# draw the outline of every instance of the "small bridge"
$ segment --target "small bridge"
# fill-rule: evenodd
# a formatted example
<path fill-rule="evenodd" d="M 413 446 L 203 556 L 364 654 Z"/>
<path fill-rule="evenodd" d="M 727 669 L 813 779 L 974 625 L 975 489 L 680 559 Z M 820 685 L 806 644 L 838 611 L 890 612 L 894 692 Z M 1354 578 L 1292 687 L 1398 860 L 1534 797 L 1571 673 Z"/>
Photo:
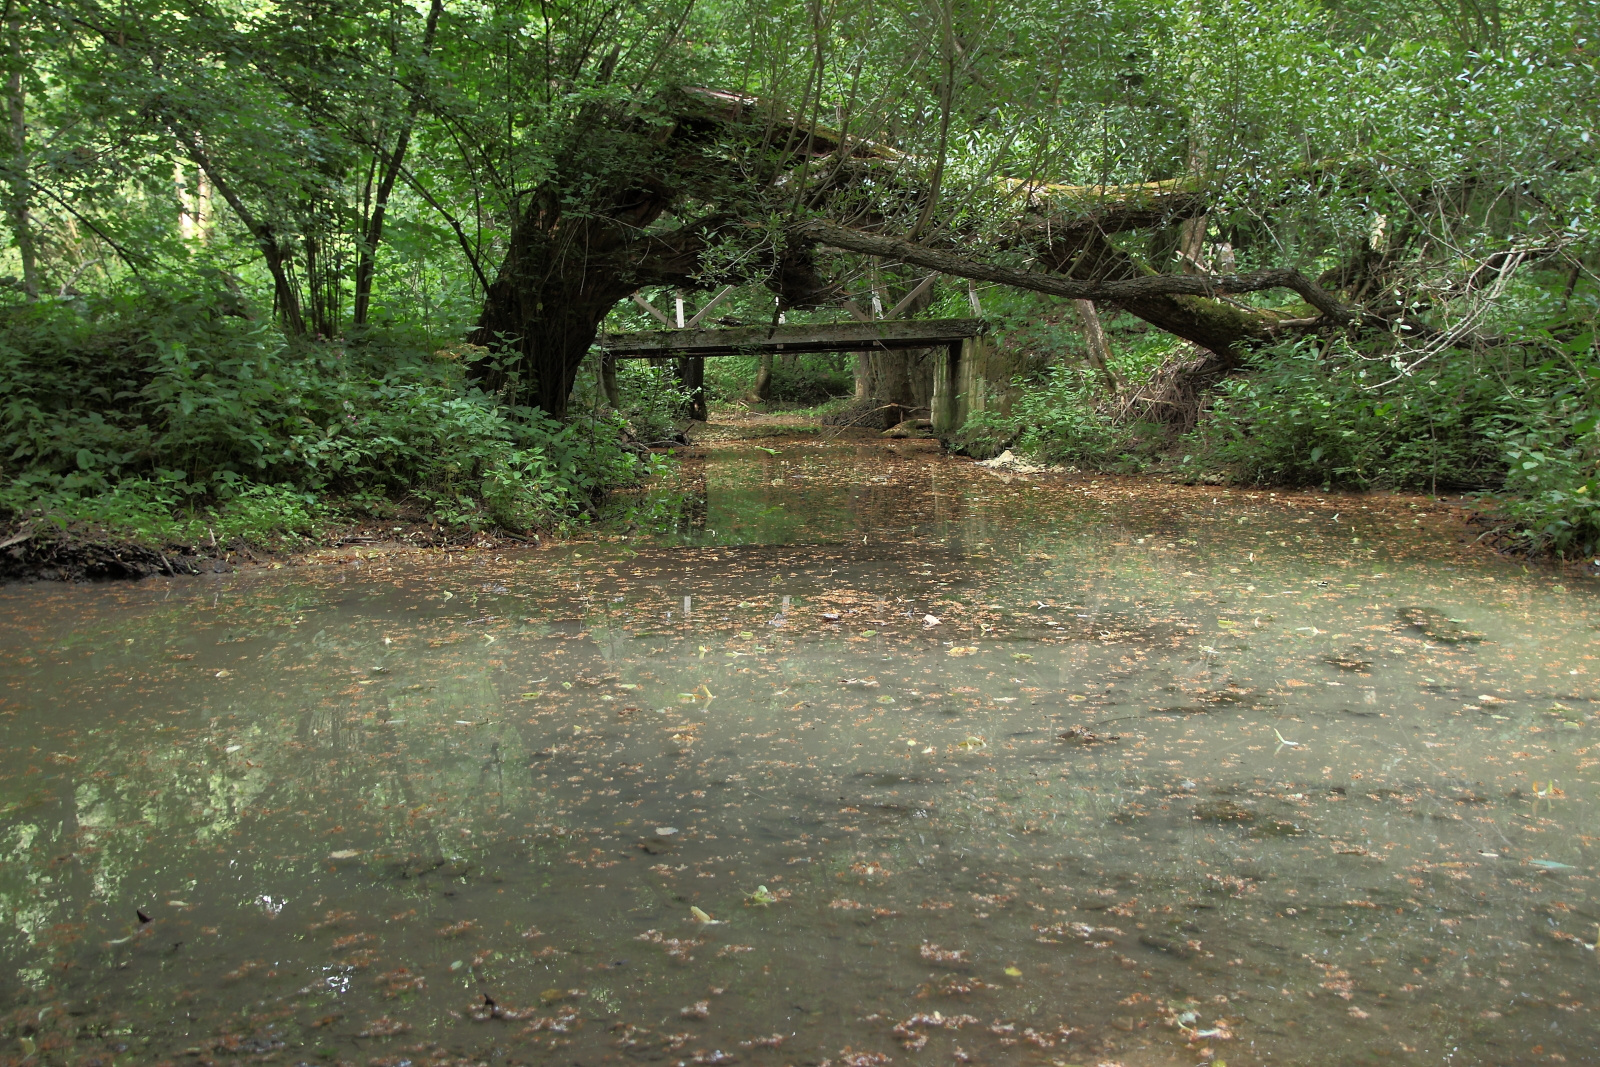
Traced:
<path fill-rule="evenodd" d="M 990 391 L 990 378 L 1000 385 L 1009 385 L 1010 373 L 996 377 L 992 346 L 987 342 L 985 319 L 974 318 L 929 320 L 880 320 L 831 324 L 690 328 L 601 335 L 595 342 L 604 355 L 613 359 L 697 359 L 718 356 L 921 349 L 936 350 L 931 416 L 935 434 L 944 435 L 956 431 L 971 411 L 982 410 Z"/>

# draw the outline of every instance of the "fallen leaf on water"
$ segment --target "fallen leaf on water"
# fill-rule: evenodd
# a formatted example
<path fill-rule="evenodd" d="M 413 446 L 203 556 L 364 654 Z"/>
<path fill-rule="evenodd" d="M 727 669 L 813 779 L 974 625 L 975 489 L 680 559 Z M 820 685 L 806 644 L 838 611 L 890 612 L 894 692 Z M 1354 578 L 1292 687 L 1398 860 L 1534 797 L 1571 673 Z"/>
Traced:
<path fill-rule="evenodd" d="M 329 859 L 340 860 L 350 859 L 361 855 L 361 851 L 353 849 L 346 849 L 333 852 L 329 854 Z"/>

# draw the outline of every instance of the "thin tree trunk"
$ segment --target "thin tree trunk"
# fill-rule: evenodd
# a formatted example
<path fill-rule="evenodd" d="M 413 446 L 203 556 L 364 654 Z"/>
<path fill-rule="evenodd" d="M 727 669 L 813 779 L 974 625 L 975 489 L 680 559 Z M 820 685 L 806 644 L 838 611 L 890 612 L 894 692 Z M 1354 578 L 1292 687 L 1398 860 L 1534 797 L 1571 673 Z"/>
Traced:
<path fill-rule="evenodd" d="M 769 399 L 772 373 L 772 352 L 762 352 L 759 357 L 758 368 L 754 382 L 746 400 L 754 402 L 765 402 Z"/>
<path fill-rule="evenodd" d="M 271 225 L 257 218 L 229 184 L 223 178 L 208 154 L 201 149 L 196 139 L 169 120 L 168 125 L 193 160 L 232 209 L 255 239 L 274 282 L 274 300 L 275 308 L 285 332 L 293 337 L 304 337 L 305 329 L 298 292 L 289 276 L 287 266 L 290 256 L 280 243 Z"/>
<path fill-rule="evenodd" d="M 179 206 L 178 223 L 180 237 L 184 240 L 192 240 L 197 234 L 196 217 L 197 213 L 187 187 L 186 168 L 181 160 L 175 160 L 173 167 L 173 179 L 176 198 Z"/>
<path fill-rule="evenodd" d="M 197 175 L 194 203 L 195 209 L 195 222 L 199 237 L 203 243 L 209 243 L 214 233 L 214 200 L 210 179 L 202 169 Z"/>
<path fill-rule="evenodd" d="M 600 381 L 603 393 L 610 405 L 615 409 L 621 407 L 620 392 L 617 376 L 616 358 L 608 353 L 600 356 Z"/>
<path fill-rule="evenodd" d="M 401 172 L 415 123 L 422 106 L 422 93 L 420 81 L 414 84 L 408 102 L 406 115 L 393 151 L 384 158 L 370 216 L 360 249 L 355 278 L 355 291 L 352 324 L 359 328 L 367 323 L 376 268 L 376 252 L 381 241 L 388 204 L 397 180 Z M 431 53 L 442 8 L 442 0 L 432 0 L 427 18 L 422 45 L 422 54 L 425 60 Z"/>
<path fill-rule="evenodd" d="M 1072 302 L 1082 320 L 1089 362 L 1101 380 L 1107 392 L 1114 396 L 1120 390 L 1120 383 L 1110 365 L 1110 349 L 1094 301 L 1079 299 Z"/>
<path fill-rule="evenodd" d="M 7 3 L 6 21 L 9 68 L 6 84 L 9 134 L 11 153 L 9 215 L 23 270 L 23 289 L 28 301 L 37 300 L 39 293 L 39 278 L 36 246 L 30 211 L 30 185 L 26 130 L 24 70 L 26 65 L 22 41 L 23 22 L 15 1 Z"/>

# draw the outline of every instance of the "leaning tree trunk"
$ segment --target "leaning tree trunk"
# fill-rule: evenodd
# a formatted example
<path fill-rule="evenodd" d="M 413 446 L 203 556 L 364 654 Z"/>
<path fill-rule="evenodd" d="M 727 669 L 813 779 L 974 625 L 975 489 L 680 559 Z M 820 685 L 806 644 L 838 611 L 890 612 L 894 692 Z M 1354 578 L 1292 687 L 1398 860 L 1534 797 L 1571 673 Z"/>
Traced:
<path fill-rule="evenodd" d="M 470 376 L 507 403 L 538 407 L 556 419 L 564 418 L 575 377 L 598 332 L 599 325 L 614 306 L 636 288 L 636 283 L 620 281 L 617 273 L 600 263 L 568 263 L 550 234 L 530 222 L 517 227 L 497 277 L 489 287 L 471 343 L 490 349 L 490 355 L 473 363 Z"/>

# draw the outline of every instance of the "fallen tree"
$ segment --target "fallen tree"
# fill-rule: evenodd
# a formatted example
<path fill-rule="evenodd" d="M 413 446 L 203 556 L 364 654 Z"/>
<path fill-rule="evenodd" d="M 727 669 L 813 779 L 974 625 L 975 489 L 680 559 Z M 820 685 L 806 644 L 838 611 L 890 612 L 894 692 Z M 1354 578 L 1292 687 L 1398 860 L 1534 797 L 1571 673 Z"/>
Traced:
<path fill-rule="evenodd" d="M 1164 227 L 1204 212 L 1205 197 L 1184 183 L 1160 182 L 1121 186 L 1030 185 L 999 179 L 1019 209 L 1001 253 L 1023 252 L 1047 270 L 1027 270 L 958 253 L 964 234 L 945 232 L 941 247 L 840 224 L 825 215 L 830 209 L 888 227 L 885 210 L 863 211 L 861 189 L 870 176 L 900 217 L 918 214 L 928 193 L 906 179 L 914 164 L 891 149 L 772 113 L 748 96 L 692 89 L 655 116 L 614 116 L 608 130 L 634 165 L 613 170 L 615 188 L 583 210 L 573 210 L 559 194 L 559 181 L 530 197 L 514 223 L 503 262 L 490 285 L 472 341 L 493 353 L 474 370 L 485 383 L 560 416 L 577 371 L 611 308 L 645 285 L 700 291 L 727 284 L 763 284 L 778 296 L 778 310 L 837 303 L 847 296 L 842 283 L 819 272 L 813 249 L 820 246 L 947 274 L 1077 300 L 1113 304 L 1218 356 L 1218 371 L 1236 366 L 1250 348 L 1289 329 L 1333 329 L 1385 325 L 1291 267 L 1232 274 L 1164 274 L 1151 271 L 1106 239 L 1109 233 Z M 1289 289 L 1313 312 L 1292 314 L 1245 305 L 1232 297 L 1275 289 Z M 800 220 L 773 233 L 748 221 L 781 213 Z M 699 211 L 672 229 L 660 221 Z"/>
<path fill-rule="evenodd" d="M 1180 256 L 1184 272 L 1160 272 L 1131 253 L 1114 235 L 1203 225 L 1210 204 L 1192 179 L 1078 187 L 994 176 L 977 184 L 1007 214 L 976 224 L 970 211 L 955 224 L 909 239 L 938 201 L 925 176 L 926 162 L 797 118 L 741 94 L 691 88 L 659 102 L 654 111 L 607 115 L 573 134 L 575 145 L 603 134 L 620 145 L 603 189 L 578 208 L 562 192 L 567 179 L 559 175 L 523 200 L 472 340 L 494 354 L 474 370 L 486 384 L 558 416 L 602 322 L 616 304 L 646 285 L 698 291 L 728 285 L 762 284 L 777 296 L 777 311 L 847 302 L 849 262 L 829 274 L 818 266 L 817 248 L 1068 299 L 1115 306 L 1209 354 L 1189 368 L 1199 386 L 1241 367 L 1249 353 L 1290 333 L 1374 332 L 1460 344 L 1465 338 L 1406 319 L 1391 282 L 1374 287 L 1371 269 L 1329 271 L 1315 278 L 1292 266 L 1215 273 L 1190 252 Z M 1286 306 L 1264 307 L 1239 298 L 1275 290 L 1293 294 Z M 576 169 L 590 165 L 591 157 L 574 146 L 569 163 Z M 1374 260 L 1370 242 L 1347 257 L 1351 263 Z"/>

